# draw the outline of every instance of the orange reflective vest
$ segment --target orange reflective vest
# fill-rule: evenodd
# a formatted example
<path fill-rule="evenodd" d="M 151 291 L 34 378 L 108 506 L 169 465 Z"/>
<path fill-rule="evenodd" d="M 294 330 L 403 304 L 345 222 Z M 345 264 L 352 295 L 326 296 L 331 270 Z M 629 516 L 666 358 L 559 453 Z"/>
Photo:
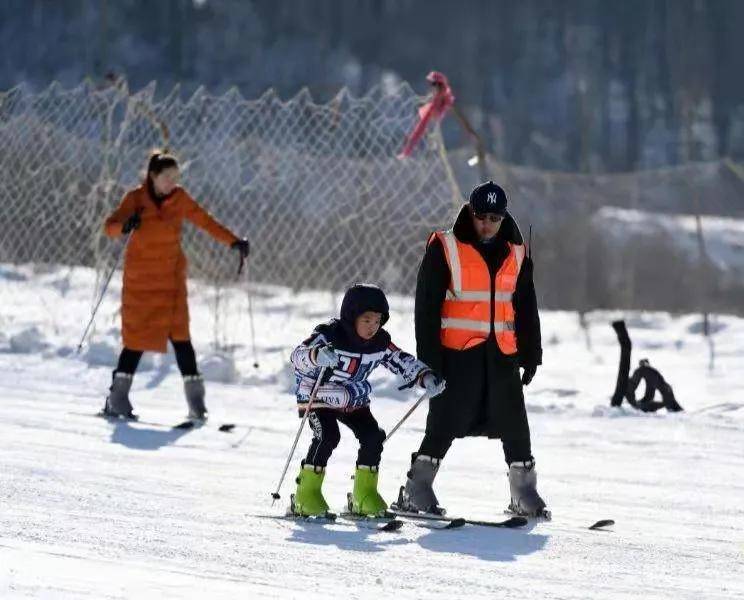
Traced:
<path fill-rule="evenodd" d="M 450 349 L 463 350 L 485 343 L 493 329 L 498 346 L 503 353 L 509 355 L 517 353 L 517 348 L 512 297 L 516 289 L 517 280 L 525 255 L 525 247 L 520 244 L 509 243 L 509 253 L 494 277 L 493 288 L 493 311 L 491 315 L 491 284 L 488 266 L 476 248 L 457 239 L 452 230 L 435 232 L 429 239 L 429 244 L 437 237 L 442 245 L 450 272 L 450 285 L 441 308 L 441 330 L 440 339 L 443 346 Z"/>

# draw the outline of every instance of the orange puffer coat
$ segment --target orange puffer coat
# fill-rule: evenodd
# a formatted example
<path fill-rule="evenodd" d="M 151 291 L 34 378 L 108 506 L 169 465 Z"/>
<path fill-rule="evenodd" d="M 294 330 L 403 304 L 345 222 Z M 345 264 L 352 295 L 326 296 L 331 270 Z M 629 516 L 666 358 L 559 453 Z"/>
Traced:
<path fill-rule="evenodd" d="M 122 334 L 124 346 L 132 350 L 166 352 L 168 338 L 178 341 L 190 340 L 186 282 L 187 261 L 180 244 L 182 223 L 185 218 L 207 232 L 215 239 L 229 246 L 238 239 L 232 232 L 218 222 L 179 186 L 158 206 L 152 199 L 145 184 L 127 192 L 116 210 L 106 219 L 104 227 L 106 235 L 112 238 L 120 237 L 123 223 L 135 212 L 140 211 L 141 225 L 132 235 L 125 253 L 122 298 Z"/>

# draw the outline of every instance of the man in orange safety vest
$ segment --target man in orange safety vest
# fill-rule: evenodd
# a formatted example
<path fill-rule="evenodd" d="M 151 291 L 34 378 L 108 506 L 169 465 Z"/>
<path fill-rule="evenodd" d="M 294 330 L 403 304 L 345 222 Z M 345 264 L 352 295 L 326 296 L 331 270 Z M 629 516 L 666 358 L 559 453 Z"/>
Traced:
<path fill-rule="evenodd" d="M 549 517 L 546 505 L 537 492 L 529 428 L 522 387 L 530 383 L 542 361 L 540 324 L 533 278 L 533 262 L 516 222 L 507 209 L 507 195 L 499 185 L 489 180 L 473 189 L 468 203 L 462 206 L 452 229 L 431 233 L 417 279 L 415 321 L 418 356 L 447 381 L 446 391 L 430 400 L 425 436 L 417 452 L 412 455 L 412 464 L 396 505 L 399 510 L 441 514 L 444 509 L 440 507 L 432 486 L 442 461 L 454 439 L 473 436 L 500 438 L 508 468 L 512 512 L 528 516 Z"/>

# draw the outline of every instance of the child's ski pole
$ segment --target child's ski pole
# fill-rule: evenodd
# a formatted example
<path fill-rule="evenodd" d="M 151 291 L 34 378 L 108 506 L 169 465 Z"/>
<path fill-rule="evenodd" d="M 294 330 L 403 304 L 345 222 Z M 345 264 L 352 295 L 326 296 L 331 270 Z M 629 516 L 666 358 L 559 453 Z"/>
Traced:
<path fill-rule="evenodd" d="M 324 377 L 327 367 L 322 367 L 310 395 L 305 411 L 285 465 L 284 469 L 276 489 L 271 495 L 273 499 L 272 502 L 272 507 L 276 500 L 281 499 L 279 492 L 291 461 L 302 431 L 311 409 L 319 388 Z"/>
<path fill-rule="evenodd" d="M 427 392 L 420 397 L 392 429 L 383 442 L 383 444 L 387 442 L 400 427 L 410 416 L 416 409 L 419 405 L 429 398 L 429 393 Z"/>

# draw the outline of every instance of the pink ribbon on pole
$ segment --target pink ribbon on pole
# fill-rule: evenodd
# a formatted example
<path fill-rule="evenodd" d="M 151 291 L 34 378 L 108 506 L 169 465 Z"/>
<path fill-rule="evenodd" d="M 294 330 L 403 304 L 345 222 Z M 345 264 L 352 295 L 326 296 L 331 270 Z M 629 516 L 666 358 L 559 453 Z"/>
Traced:
<path fill-rule="evenodd" d="M 415 146 L 424 134 L 429 123 L 432 119 L 441 120 L 448 110 L 453 106 L 455 99 L 446 76 L 440 72 L 433 71 L 428 74 L 426 79 L 430 82 L 434 89 L 432 97 L 429 101 L 419 108 L 419 120 L 412 131 L 407 138 L 405 145 L 398 157 L 400 159 L 410 156 Z"/>

